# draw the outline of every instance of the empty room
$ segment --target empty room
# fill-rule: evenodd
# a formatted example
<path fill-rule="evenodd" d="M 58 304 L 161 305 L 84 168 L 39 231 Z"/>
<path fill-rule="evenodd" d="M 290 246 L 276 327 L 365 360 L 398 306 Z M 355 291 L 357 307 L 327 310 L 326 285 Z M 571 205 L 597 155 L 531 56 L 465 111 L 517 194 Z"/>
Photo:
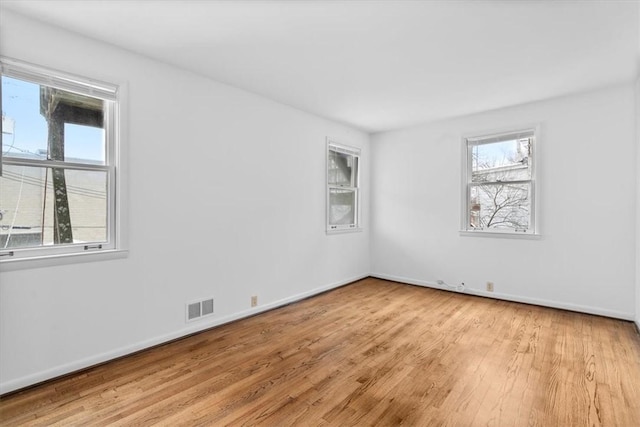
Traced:
<path fill-rule="evenodd" d="M 412 1 L 0 0 L 2 147 L 0 178 L 0 426 L 225 426 L 640 426 L 640 1 Z"/>

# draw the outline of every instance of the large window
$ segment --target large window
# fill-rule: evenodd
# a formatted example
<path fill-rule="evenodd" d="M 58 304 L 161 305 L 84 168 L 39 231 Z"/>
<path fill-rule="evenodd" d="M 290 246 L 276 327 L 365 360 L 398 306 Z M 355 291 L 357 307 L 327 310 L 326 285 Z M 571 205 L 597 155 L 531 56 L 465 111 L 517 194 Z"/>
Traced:
<path fill-rule="evenodd" d="M 3 58 L 1 82 L 2 130 L 2 148 L 0 186 L 0 261 L 116 249 L 116 168 L 117 86 L 96 82 Z"/>
<path fill-rule="evenodd" d="M 327 232 L 333 232 L 359 230 L 359 171 L 360 149 L 340 145 L 329 140 L 327 144 Z"/>
<path fill-rule="evenodd" d="M 535 183 L 535 129 L 526 129 L 517 131 L 497 134 L 470 137 L 464 139 L 463 218 L 463 231 L 481 233 L 528 234 L 536 234 L 535 213 L 536 192 Z"/>

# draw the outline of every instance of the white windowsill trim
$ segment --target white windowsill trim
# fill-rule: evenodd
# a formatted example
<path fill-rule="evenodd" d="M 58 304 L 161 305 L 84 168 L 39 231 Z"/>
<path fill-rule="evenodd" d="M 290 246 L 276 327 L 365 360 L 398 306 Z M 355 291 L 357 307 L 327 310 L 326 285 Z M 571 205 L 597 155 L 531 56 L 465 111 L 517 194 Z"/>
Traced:
<path fill-rule="evenodd" d="M 340 229 L 330 230 L 326 230 L 326 234 L 329 235 L 338 234 L 353 233 L 362 232 L 364 228 L 360 227 L 356 227 L 358 228 L 350 228 Z"/>
<path fill-rule="evenodd" d="M 119 249 L 114 249 L 110 250 L 105 250 L 98 252 L 61 254 L 40 256 L 36 257 L 14 258 L 7 259 L 0 261 L 0 272 L 56 266 L 89 262 L 103 261 L 108 260 L 119 259 L 128 257 L 129 250 Z"/>
<path fill-rule="evenodd" d="M 526 233 L 504 232 L 475 231 L 471 231 L 461 230 L 459 232 L 460 236 L 469 237 L 481 237 L 498 238 L 519 239 L 538 240 L 542 239 L 542 235 L 538 234 Z"/>

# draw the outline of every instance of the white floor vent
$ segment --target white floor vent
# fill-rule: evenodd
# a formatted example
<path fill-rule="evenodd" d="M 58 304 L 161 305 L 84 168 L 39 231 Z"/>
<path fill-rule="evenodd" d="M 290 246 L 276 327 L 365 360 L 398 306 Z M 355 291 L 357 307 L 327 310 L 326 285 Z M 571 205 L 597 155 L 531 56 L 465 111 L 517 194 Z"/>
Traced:
<path fill-rule="evenodd" d="M 200 318 L 208 316 L 214 314 L 214 298 L 204 300 L 190 303 L 187 304 L 186 309 L 186 321 L 188 322 L 196 320 Z"/>

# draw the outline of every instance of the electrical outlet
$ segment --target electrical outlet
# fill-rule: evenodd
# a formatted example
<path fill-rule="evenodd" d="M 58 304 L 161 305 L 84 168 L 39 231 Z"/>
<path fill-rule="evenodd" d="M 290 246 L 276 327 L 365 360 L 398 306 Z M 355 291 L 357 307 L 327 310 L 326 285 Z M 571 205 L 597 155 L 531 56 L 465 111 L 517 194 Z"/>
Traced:
<path fill-rule="evenodd" d="M 254 307 L 258 305 L 258 297 L 256 296 L 251 296 L 251 307 Z"/>
<path fill-rule="evenodd" d="M 493 292 L 494 290 L 494 283 L 489 281 L 490 282 L 486 282 L 486 290 L 489 292 Z"/>

